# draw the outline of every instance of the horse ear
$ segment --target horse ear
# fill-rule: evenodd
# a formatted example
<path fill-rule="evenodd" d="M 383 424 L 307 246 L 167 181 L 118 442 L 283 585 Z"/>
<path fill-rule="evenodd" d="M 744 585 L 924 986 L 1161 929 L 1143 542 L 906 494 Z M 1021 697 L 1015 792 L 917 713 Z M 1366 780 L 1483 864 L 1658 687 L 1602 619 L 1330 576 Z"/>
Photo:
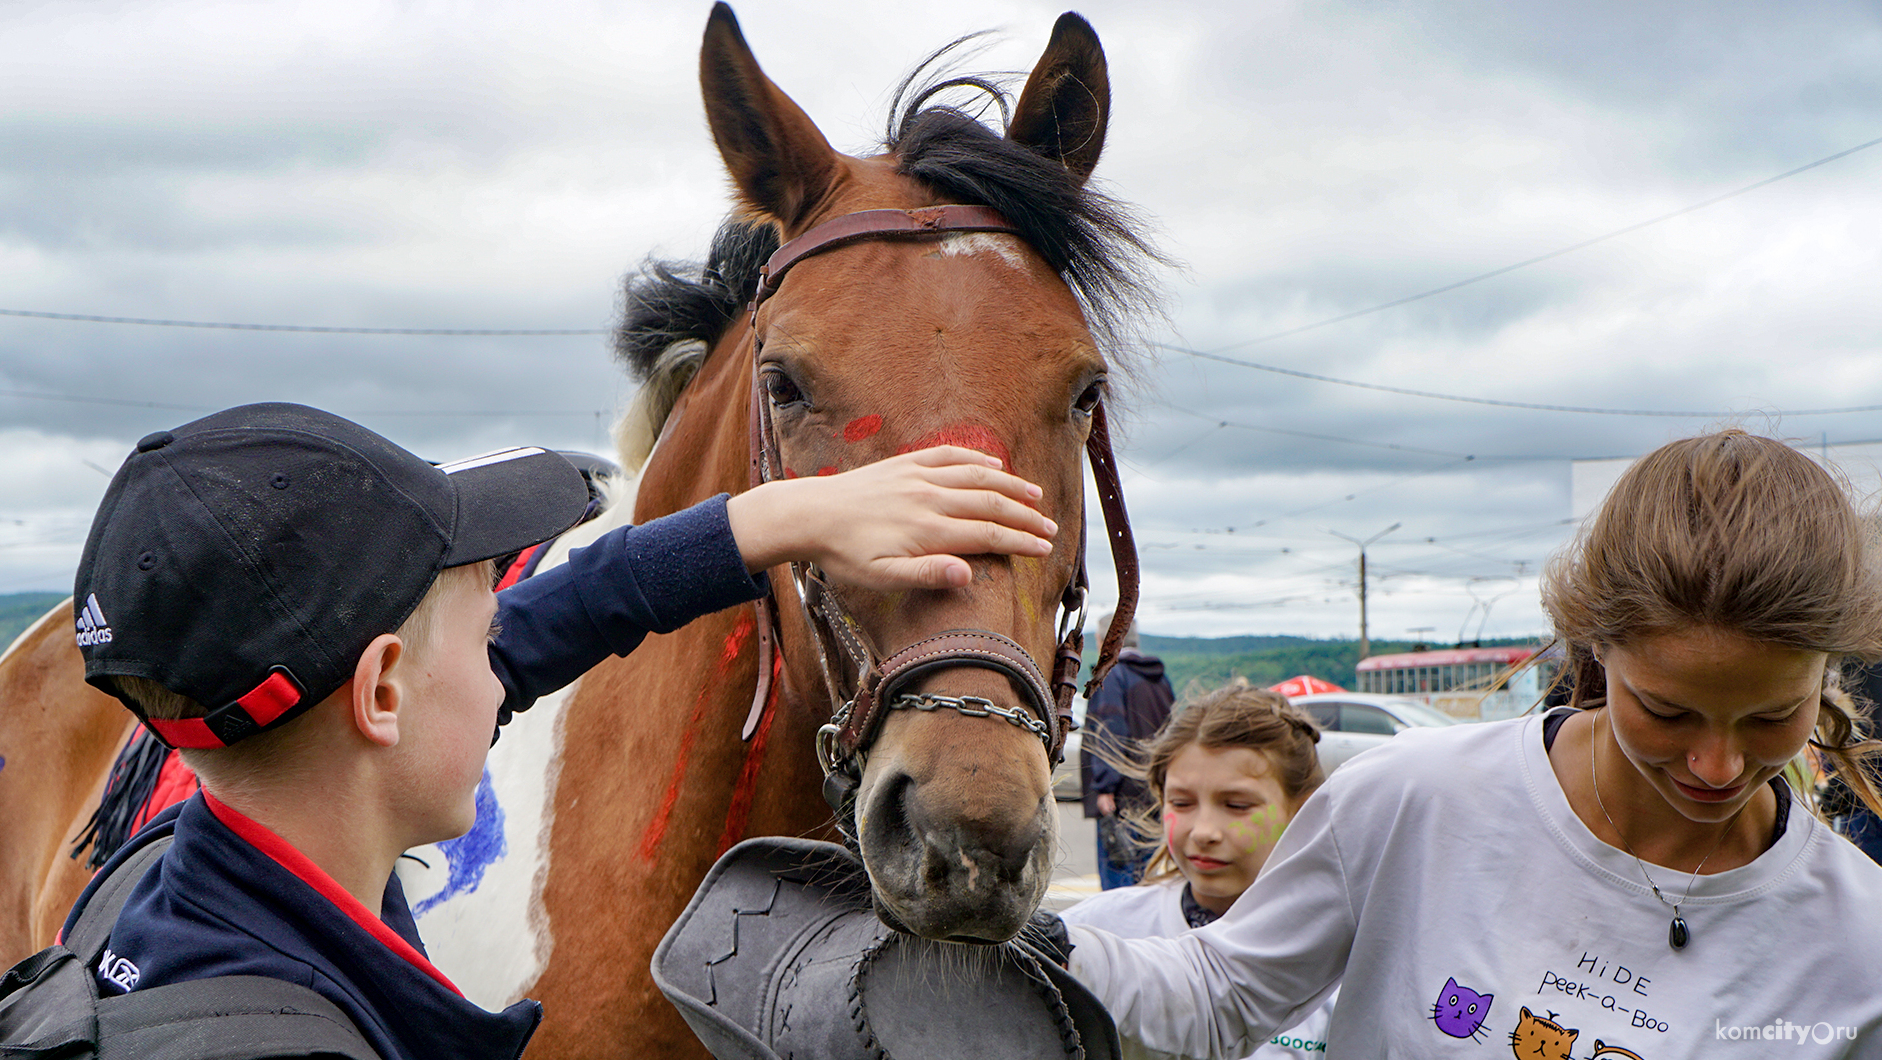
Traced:
<path fill-rule="evenodd" d="M 723 1 L 714 5 L 705 31 L 700 60 L 700 77 L 709 125 L 721 155 L 747 207 L 791 229 L 806 218 L 832 187 L 838 172 L 837 155 L 808 116 L 763 73 L 744 38 L 731 8 Z"/>
<path fill-rule="evenodd" d="M 1103 146 L 1109 116 L 1110 94 L 1107 63 L 1095 30 L 1079 15 L 1067 11 L 1057 20 L 1050 41 L 1027 82 L 1009 124 L 1006 138 L 1063 163 L 1080 182 L 1087 179 L 1096 165 Z"/>

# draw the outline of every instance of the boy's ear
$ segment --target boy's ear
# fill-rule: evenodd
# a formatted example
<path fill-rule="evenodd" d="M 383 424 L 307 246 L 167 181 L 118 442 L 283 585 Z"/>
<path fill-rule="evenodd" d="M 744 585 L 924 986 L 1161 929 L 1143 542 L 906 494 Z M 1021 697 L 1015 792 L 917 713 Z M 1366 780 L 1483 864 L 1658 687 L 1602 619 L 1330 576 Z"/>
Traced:
<path fill-rule="evenodd" d="M 402 704 L 402 682 L 396 672 L 403 653 L 402 641 L 396 634 L 381 634 L 369 644 L 358 660 L 353 678 L 344 693 L 349 697 L 351 723 L 367 740 L 380 746 L 391 747 L 399 742 L 399 717 Z"/>

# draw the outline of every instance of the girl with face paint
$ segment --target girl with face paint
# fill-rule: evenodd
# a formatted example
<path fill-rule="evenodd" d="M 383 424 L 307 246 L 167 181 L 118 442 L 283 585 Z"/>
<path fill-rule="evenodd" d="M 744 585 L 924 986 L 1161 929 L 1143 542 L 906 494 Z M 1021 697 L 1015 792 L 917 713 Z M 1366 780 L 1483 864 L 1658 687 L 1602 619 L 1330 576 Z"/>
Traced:
<path fill-rule="evenodd" d="M 1225 688 L 1179 705 L 1171 719 L 1145 747 L 1140 761 L 1113 763 L 1122 772 L 1143 779 L 1157 799 L 1157 810 L 1133 825 L 1146 842 L 1157 844 L 1141 885 L 1105 891 L 1060 914 L 1067 923 L 1097 927 L 1126 938 L 1173 936 L 1216 920 L 1248 889 L 1299 807 L 1324 779 L 1315 748 L 1319 733 L 1310 718 L 1277 693 L 1238 685 Z M 1324 1056 L 1326 1021 L 1338 991 L 1302 1022 L 1278 1034 L 1250 1056 L 1259 1060 Z M 1128 1038 L 1123 1043 L 1126 1058 L 1155 1057 Z"/>
<path fill-rule="evenodd" d="M 1449 1060 L 1476 1045 L 1498 1052 L 1506 1039 L 1520 1056 L 1625 1053 L 1661 1060 L 1766 1060 L 1775 1055 L 1831 1060 L 1882 1058 L 1882 998 L 1873 976 L 1882 940 L 1882 869 L 1813 814 L 1808 791 L 1785 778 L 1808 747 L 1869 807 L 1882 811 L 1882 747 L 1841 688 L 1848 670 L 1882 659 L 1882 555 L 1876 522 L 1860 513 L 1839 477 L 1784 442 L 1729 429 L 1670 443 L 1636 461 L 1542 578 L 1542 602 L 1564 651 L 1570 703 L 1524 717 L 1403 733 L 1342 767 L 1294 816 L 1255 882 L 1217 921 L 1174 937 L 1121 938 L 1089 924 L 1072 927 L 1070 968 L 1107 1004 L 1123 1038 L 1182 1056 L 1234 1060 L 1341 986 L 1326 1055 Z M 1192 840 L 1174 853 L 1215 857 Z"/>

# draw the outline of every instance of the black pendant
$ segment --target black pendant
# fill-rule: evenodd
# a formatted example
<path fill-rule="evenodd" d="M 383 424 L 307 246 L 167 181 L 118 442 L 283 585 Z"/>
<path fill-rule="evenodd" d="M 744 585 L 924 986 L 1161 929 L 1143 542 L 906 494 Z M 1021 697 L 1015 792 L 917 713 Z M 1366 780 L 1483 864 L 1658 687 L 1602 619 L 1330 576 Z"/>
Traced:
<path fill-rule="evenodd" d="M 1687 924 L 1681 916 L 1675 915 L 1670 925 L 1668 938 L 1670 946 L 1675 950 L 1682 950 L 1689 941 L 1690 935 Z"/>

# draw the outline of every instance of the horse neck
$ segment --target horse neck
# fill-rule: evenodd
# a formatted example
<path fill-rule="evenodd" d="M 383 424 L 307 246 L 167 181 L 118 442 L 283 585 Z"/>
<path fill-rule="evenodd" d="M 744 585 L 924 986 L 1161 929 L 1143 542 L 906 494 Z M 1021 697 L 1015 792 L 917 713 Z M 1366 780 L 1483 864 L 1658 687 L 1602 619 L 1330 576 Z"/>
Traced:
<path fill-rule="evenodd" d="M 634 522 L 644 522 L 686 508 L 718 493 L 740 493 L 751 488 L 751 321 L 742 317 L 718 340 L 662 425 L 660 438 L 647 461 L 634 502 Z M 789 721 L 781 733 L 795 754 L 809 745 L 809 735 L 831 717 L 815 647 L 804 623 L 796 589 L 783 569 L 772 570 L 772 599 L 781 630 L 777 646 L 783 667 L 771 711 Z M 732 608 L 694 622 L 690 631 L 712 649 L 754 617 L 752 608 Z M 780 780 L 795 793 L 780 804 L 806 804 L 805 820 L 794 834 L 829 821 L 815 792 L 815 767 L 812 773 Z M 743 702 L 749 705 L 749 685 L 742 685 Z"/>

